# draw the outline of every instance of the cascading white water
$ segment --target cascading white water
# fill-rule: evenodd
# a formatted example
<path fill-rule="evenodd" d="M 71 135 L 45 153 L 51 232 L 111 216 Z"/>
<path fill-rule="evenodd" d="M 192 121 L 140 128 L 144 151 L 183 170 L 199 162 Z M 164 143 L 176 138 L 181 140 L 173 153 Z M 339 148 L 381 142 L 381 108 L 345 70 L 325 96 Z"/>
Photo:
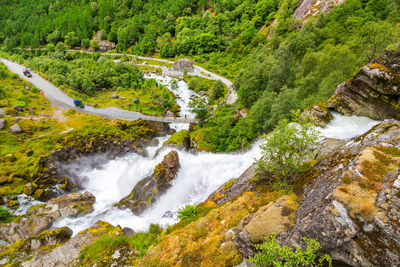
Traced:
<path fill-rule="evenodd" d="M 80 175 L 87 178 L 84 185 L 85 191 L 89 191 L 96 196 L 96 202 L 94 206 L 94 212 L 80 218 L 65 218 L 55 223 L 54 227 L 68 226 L 76 233 L 92 225 L 99 220 L 103 220 L 115 225 L 132 228 L 136 231 L 146 230 L 151 223 L 156 223 L 162 226 L 170 225 L 177 222 L 176 214 L 177 210 L 187 204 L 197 204 L 203 201 L 220 186 L 232 178 L 236 178 L 241 174 L 257 159 L 261 157 L 260 141 L 256 142 L 249 151 L 242 153 L 220 154 L 202 152 L 194 154 L 178 150 L 181 167 L 176 178 L 173 182 L 173 186 L 149 209 L 139 216 L 134 215 L 130 210 L 121 210 L 112 206 L 128 194 L 139 181 L 152 173 L 155 166 L 162 161 L 163 156 L 171 150 L 166 148 L 154 158 L 152 157 L 165 138 L 159 138 L 160 142 L 158 147 L 148 148 L 149 157 L 143 157 L 134 153 L 109 161 L 98 168 L 82 170 Z M 362 134 L 374 126 L 377 122 L 364 118 L 356 117 L 344 117 L 334 113 L 334 118 L 322 132 L 325 137 L 345 139 Z"/>
<path fill-rule="evenodd" d="M 333 112 L 332 114 L 334 118 L 325 128 L 319 128 L 321 135 L 327 138 L 344 139 L 348 139 L 353 138 L 362 134 L 366 132 L 376 125 L 380 123 L 379 121 L 376 121 L 366 117 L 348 116 L 343 116 L 337 113 Z"/>
<path fill-rule="evenodd" d="M 177 100 L 177 104 L 179 105 L 181 109 L 179 113 L 180 117 L 194 118 L 195 114 L 190 111 L 189 103 L 192 97 L 196 96 L 201 97 L 193 91 L 189 89 L 188 85 L 185 81 L 181 80 L 179 81 L 174 78 L 165 75 L 161 76 L 156 74 L 151 73 L 149 74 L 145 74 L 144 78 L 150 79 L 154 79 L 160 84 L 164 85 L 171 91 L 175 94 Z M 177 80 L 177 88 L 172 87 L 173 80 Z"/>

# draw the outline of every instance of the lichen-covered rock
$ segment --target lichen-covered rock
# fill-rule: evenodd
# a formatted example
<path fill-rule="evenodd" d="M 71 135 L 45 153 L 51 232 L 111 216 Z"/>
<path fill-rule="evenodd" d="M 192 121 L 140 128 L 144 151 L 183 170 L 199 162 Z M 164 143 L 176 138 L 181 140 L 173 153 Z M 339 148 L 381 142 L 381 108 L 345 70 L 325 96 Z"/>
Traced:
<path fill-rule="evenodd" d="M 353 266 L 398 266 L 400 262 L 400 236 L 397 234 L 400 230 L 399 220 L 400 214 L 400 122 L 394 121 L 385 121 L 375 127 L 367 133 L 353 140 L 322 157 L 318 163 L 297 182 L 303 184 L 298 197 L 303 200 L 297 209 L 295 225 L 290 229 L 282 233 L 279 238 L 283 244 L 288 244 L 294 247 L 304 245 L 302 237 L 315 238 L 322 244 L 322 250 L 330 254 L 334 260 Z"/>
<path fill-rule="evenodd" d="M 58 228 L 51 230 L 46 231 L 34 237 L 21 240 L 11 245 L 5 246 L 2 249 L 0 253 L 0 262 L 3 264 L 11 263 L 14 265 L 20 266 L 21 263 L 29 258 L 38 257 L 44 252 L 59 245 L 64 243 L 71 237 L 73 233 L 71 229 L 67 227 Z"/>
<path fill-rule="evenodd" d="M 316 124 L 321 127 L 325 127 L 333 118 L 333 116 L 325 103 L 321 103 L 309 107 L 303 111 L 302 116 L 304 117 L 308 117 L 312 119 L 314 119 Z"/>
<path fill-rule="evenodd" d="M 189 149 L 191 145 L 191 141 L 189 133 L 187 130 L 181 130 L 181 131 L 174 133 L 168 140 L 164 142 L 163 147 L 168 146 L 168 147 L 172 147 L 183 150 L 187 150 Z"/>
<path fill-rule="evenodd" d="M 34 183 L 29 183 L 25 185 L 23 192 L 27 195 L 29 196 L 33 194 L 37 188 L 38 186 Z"/>
<path fill-rule="evenodd" d="M 83 193 L 75 193 L 61 196 L 50 200 L 45 204 L 38 205 L 31 208 L 29 212 L 22 218 L 15 222 L 1 224 L 0 233 L 0 240 L 3 240 L 9 243 L 13 243 L 19 240 L 30 237 L 31 238 L 50 228 L 55 221 L 63 217 L 77 217 L 92 212 L 95 198 L 91 193 L 87 192 Z"/>
<path fill-rule="evenodd" d="M 98 221 L 94 226 L 83 231 L 79 233 L 75 236 L 62 245 L 57 247 L 52 250 L 45 252 L 38 256 L 28 261 L 22 263 L 21 266 L 34 266 L 38 267 L 57 266 L 69 266 L 73 265 L 73 261 L 78 258 L 80 250 L 92 243 L 107 232 L 113 231 L 114 235 L 123 235 L 122 230 L 118 227 L 114 227 L 106 222 Z"/>
<path fill-rule="evenodd" d="M 171 187 L 171 183 L 176 176 L 178 171 L 180 167 L 178 153 L 173 150 L 164 157 L 162 162 L 155 167 L 154 172 L 151 176 L 144 178 L 143 180 L 136 184 L 131 193 L 115 205 L 123 209 L 129 208 L 136 214 L 140 213 L 151 206 L 155 201 Z"/>
<path fill-rule="evenodd" d="M 192 62 L 188 59 L 182 59 L 177 61 L 173 64 L 172 68 L 174 71 L 178 71 L 182 72 L 186 69 L 189 72 L 193 72 L 193 66 Z"/>
<path fill-rule="evenodd" d="M 348 115 L 366 116 L 370 118 L 378 120 L 389 119 L 400 119 L 400 107 L 398 103 L 398 99 L 400 95 L 400 55 L 396 53 L 387 51 L 371 63 L 365 66 L 351 79 L 340 84 L 331 98 L 327 102 L 329 108 L 333 109 L 341 114 Z"/>

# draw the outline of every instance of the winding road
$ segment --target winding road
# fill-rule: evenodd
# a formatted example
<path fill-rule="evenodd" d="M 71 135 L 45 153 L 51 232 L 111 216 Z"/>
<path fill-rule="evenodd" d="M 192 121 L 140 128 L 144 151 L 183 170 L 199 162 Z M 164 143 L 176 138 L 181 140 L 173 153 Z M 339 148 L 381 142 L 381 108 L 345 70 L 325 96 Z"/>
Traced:
<path fill-rule="evenodd" d="M 188 119 L 183 118 L 165 117 L 148 116 L 137 112 L 128 111 L 120 109 L 114 107 L 102 108 L 95 108 L 87 106 L 83 109 L 75 107 L 73 103 L 73 99 L 65 94 L 59 89 L 36 73 L 31 71 L 33 77 L 29 78 L 23 75 L 24 66 L 6 59 L 1 58 L 0 61 L 6 65 L 11 71 L 17 74 L 22 78 L 35 86 L 39 89 L 43 91 L 45 96 L 54 104 L 61 107 L 67 108 L 71 108 L 77 111 L 86 113 L 91 114 L 99 115 L 104 117 L 121 119 L 126 120 L 136 120 L 140 119 L 150 121 L 154 121 L 170 123 L 191 123 L 196 122 L 196 119 L 186 118 Z"/>
<path fill-rule="evenodd" d="M 233 83 L 228 79 L 224 77 L 211 72 L 197 65 L 193 65 L 194 71 L 187 74 L 193 76 L 199 76 L 211 80 L 219 80 L 226 85 L 228 89 L 228 93 L 225 99 L 225 104 L 231 104 L 235 103 L 238 98 L 237 94 L 233 87 Z M 165 63 L 170 63 L 172 64 L 176 62 L 163 59 L 159 59 L 155 58 L 139 56 L 130 54 L 116 53 L 109 53 L 105 52 L 100 54 L 112 56 L 124 56 L 131 57 L 143 60 L 148 60 L 160 62 Z M 175 75 L 182 75 L 182 73 L 180 72 L 168 70 L 165 74 L 174 76 Z M 89 51 L 75 50 L 67 50 L 73 52 L 90 53 L 94 53 Z M 151 65 L 153 67 L 157 67 L 161 68 L 163 66 Z"/>

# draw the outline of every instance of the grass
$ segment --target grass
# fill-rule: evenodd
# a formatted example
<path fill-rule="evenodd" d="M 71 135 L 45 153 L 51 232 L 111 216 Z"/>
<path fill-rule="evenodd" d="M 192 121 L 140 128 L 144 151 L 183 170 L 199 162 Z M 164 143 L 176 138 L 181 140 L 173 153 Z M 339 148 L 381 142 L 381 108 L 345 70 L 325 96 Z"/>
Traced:
<path fill-rule="evenodd" d="M 197 206 L 193 205 L 185 205 L 185 206 L 179 209 L 178 212 L 178 218 L 182 220 L 183 219 L 192 218 L 196 217 L 197 210 Z"/>
<path fill-rule="evenodd" d="M 158 238 L 161 233 L 161 228 L 157 225 L 152 224 L 147 232 L 136 233 L 128 237 L 124 235 L 115 236 L 112 232 L 107 232 L 101 237 L 91 244 L 80 251 L 79 255 L 79 259 L 83 265 L 89 265 L 98 262 L 98 260 L 102 261 L 106 261 L 116 250 L 122 247 L 125 247 L 134 252 L 134 256 L 138 258 L 142 258 L 148 250 L 150 246 L 154 245 L 158 242 Z"/>
<path fill-rule="evenodd" d="M 117 120 L 112 120 L 93 115 L 79 113 L 72 110 L 61 110 L 51 105 L 48 99 L 36 88 L 21 79 L 16 75 L 11 73 L 4 65 L 0 63 L 0 103 L 6 113 L 5 119 L 7 128 L 0 130 L 0 180 L 7 180 L 7 182 L 0 186 L 0 196 L 17 194 L 22 193 L 24 185 L 28 182 L 36 179 L 40 169 L 39 162 L 42 158 L 48 156 L 53 150 L 63 147 L 77 146 L 82 148 L 89 149 L 98 142 L 99 137 L 117 140 L 129 138 L 133 140 L 140 138 L 149 138 L 154 131 L 147 122 L 139 121 L 132 122 Z M 24 131 L 19 134 L 12 134 L 8 128 L 15 123 L 19 124 Z M 14 110 L 13 106 L 21 101 L 25 102 L 27 108 L 21 111 Z M 29 91 L 23 88 L 29 86 Z"/>

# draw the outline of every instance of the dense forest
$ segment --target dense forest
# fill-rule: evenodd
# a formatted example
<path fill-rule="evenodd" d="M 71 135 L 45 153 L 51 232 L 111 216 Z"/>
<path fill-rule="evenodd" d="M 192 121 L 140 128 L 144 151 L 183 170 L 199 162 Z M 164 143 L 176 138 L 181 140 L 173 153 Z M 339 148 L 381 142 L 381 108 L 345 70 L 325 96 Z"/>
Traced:
<path fill-rule="evenodd" d="M 303 108 L 327 99 L 340 83 L 351 77 L 361 66 L 369 62 L 386 48 L 395 46 L 400 34 L 400 6 L 397 0 L 347 0 L 327 14 L 321 14 L 305 22 L 292 20 L 292 15 L 299 2 L 295 0 L 245 0 L 186 1 L 182 0 L 155 1 L 126 0 L 82 1 L 48 0 L 37 3 L 33 1 L 13 1 L 1 0 L 0 20 L 0 39 L 7 51 L 17 47 L 35 47 L 63 42 L 72 47 L 80 46 L 87 47 L 97 31 L 101 31 L 101 38 L 116 42 L 116 51 L 170 58 L 187 57 L 209 69 L 231 78 L 239 95 L 239 101 L 233 106 L 224 106 L 215 111 L 201 112 L 206 122 L 196 130 L 199 141 L 207 150 L 226 151 L 244 148 L 261 133 L 269 130 L 281 119 L 289 116 L 290 111 Z M 234 115 L 235 109 L 248 109 L 248 117 L 237 119 Z"/>

